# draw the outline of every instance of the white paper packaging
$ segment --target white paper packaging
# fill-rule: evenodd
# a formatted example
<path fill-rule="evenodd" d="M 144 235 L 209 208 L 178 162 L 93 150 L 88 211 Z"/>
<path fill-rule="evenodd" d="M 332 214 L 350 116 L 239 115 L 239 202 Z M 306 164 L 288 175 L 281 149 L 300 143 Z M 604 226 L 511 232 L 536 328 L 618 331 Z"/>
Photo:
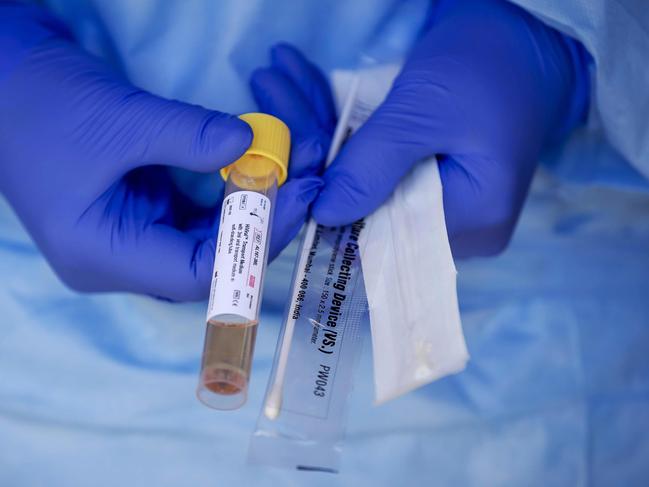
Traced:
<path fill-rule="evenodd" d="M 366 219 L 366 227 L 361 236 L 361 258 L 370 314 L 376 403 L 380 404 L 447 375 L 463 370 L 469 357 L 463 335 L 457 301 L 456 274 L 446 230 L 442 194 L 442 187 L 436 159 L 432 158 L 418 164 L 410 174 L 401 182 L 390 199 Z M 358 113 L 365 114 L 383 100 L 398 70 L 397 66 L 378 66 L 356 73 L 360 78 L 356 102 Z M 343 95 L 351 74 L 342 72 L 333 75 L 337 95 Z"/>

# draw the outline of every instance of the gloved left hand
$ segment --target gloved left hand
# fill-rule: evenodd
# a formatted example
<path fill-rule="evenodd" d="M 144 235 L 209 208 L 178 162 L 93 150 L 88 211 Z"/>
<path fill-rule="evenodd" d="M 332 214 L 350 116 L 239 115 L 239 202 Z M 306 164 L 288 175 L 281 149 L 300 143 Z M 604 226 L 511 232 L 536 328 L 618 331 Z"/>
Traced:
<path fill-rule="evenodd" d="M 5 196 L 56 272 L 69 287 L 84 291 L 125 291 L 142 293 L 175 300 L 193 300 L 207 297 L 213 262 L 218 208 L 198 208 L 176 190 L 163 164 L 199 172 L 213 172 L 237 159 L 251 143 L 250 127 L 234 116 L 171 100 L 162 99 L 133 86 L 98 59 L 86 53 L 74 43 L 65 29 L 42 8 L 31 4 L 1 2 L 0 7 L 0 192 Z M 291 170 L 291 179 L 279 190 L 270 253 L 275 256 L 298 231 L 321 184 L 320 178 L 306 177 L 312 171 L 299 169 L 315 163 L 308 155 Z"/>
<path fill-rule="evenodd" d="M 453 255 L 459 257 L 494 254 L 503 250 L 511 237 L 542 150 L 550 144 L 560 142 L 575 126 L 583 121 L 588 105 L 588 56 L 578 42 L 549 27 L 520 8 L 505 0 L 439 0 L 435 4 L 431 25 L 410 54 L 385 101 L 349 140 L 324 176 L 325 186 L 312 207 L 314 218 L 320 223 L 333 226 L 349 223 L 372 212 L 388 198 L 402 178 L 422 159 L 437 154 L 442 183 L 446 224 Z"/>

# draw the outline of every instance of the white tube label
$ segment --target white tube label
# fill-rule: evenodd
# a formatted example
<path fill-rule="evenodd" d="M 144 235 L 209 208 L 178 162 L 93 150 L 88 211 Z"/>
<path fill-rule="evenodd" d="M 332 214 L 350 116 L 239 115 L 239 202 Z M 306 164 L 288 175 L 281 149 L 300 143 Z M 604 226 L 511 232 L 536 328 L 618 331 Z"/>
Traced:
<path fill-rule="evenodd" d="M 271 203 L 269 198 L 259 193 L 251 191 L 237 191 L 228 195 L 223 203 L 216 249 L 207 316 L 208 321 L 218 315 L 229 314 L 239 315 L 249 320 L 257 319 L 257 309 L 265 261 L 266 242 L 271 212 Z"/>

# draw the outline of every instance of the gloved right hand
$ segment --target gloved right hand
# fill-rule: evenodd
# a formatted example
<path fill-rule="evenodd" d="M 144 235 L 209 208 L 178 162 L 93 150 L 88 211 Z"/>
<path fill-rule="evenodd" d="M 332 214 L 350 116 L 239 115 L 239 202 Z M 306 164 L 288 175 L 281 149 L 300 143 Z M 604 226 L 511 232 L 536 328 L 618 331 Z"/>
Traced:
<path fill-rule="evenodd" d="M 213 172 L 237 159 L 249 146 L 252 134 L 248 125 L 233 116 L 176 101 L 162 99 L 133 86 L 98 60 L 77 47 L 63 27 L 38 5 L 0 2 L 0 192 L 5 196 L 55 271 L 69 287 L 84 291 L 126 291 L 148 294 L 174 300 L 193 300 L 207 297 L 213 262 L 218 209 L 198 209 L 176 190 L 163 164 L 200 172 Z M 320 178 L 308 177 L 289 181 L 280 189 L 270 251 L 273 255 L 297 233 L 321 184 Z"/>

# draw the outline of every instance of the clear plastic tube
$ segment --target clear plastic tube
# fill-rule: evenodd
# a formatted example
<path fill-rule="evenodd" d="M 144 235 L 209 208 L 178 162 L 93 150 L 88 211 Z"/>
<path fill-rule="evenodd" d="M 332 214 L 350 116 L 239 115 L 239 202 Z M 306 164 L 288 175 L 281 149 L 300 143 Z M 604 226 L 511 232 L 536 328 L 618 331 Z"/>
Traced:
<path fill-rule="evenodd" d="M 238 408 L 246 402 L 248 386 L 259 316 L 264 275 L 267 262 L 267 252 L 279 176 L 277 163 L 261 155 L 246 154 L 232 166 L 227 179 L 216 251 L 201 370 L 197 394 L 198 399 L 209 407 L 225 410 Z"/>

